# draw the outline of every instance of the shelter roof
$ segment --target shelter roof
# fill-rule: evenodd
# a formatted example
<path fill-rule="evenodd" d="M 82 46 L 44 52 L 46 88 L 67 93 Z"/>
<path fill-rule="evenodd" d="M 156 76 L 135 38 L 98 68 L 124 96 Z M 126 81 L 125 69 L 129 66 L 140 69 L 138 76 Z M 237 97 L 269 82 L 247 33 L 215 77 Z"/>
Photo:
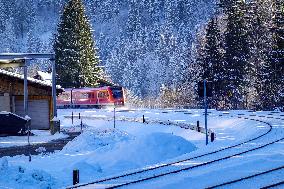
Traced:
<path fill-rule="evenodd" d="M 4 75 L 12 78 L 16 78 L 20 80 L 24 80 L 24 75 L 19 74 L 17 73 L 11 72 L 1 69 L 0 70 L 0 75 Z M 52 86 L 51 82 L 47 81 L 44 81 L 36 79 L 29 77 L 27 79 L 29 83 L 39 84 L 39 85 L 47 87 L 52 87 Z M 57 89 L 61 89 L 61 86 L 57 85 L 56 87 Z"/>

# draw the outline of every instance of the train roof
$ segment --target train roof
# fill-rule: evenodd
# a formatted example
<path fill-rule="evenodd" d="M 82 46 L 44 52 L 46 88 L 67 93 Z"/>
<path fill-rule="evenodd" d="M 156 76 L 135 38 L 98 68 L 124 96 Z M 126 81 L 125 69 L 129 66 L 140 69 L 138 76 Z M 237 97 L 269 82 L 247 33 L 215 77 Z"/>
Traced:
<path fill-rule="evenodd" d="M 75 92 L 76 91 L 89 92 L 98 90 L 102 90 L 106 89 L 105 90 L 110 88 L 111 87 L 115 87 L 113 88 L 117 87 L 121 87 L 119 86 L 105 86 L 101 87 L 95 87 L 91 88 L 93 87 L 78 88 L 65 88 L 64 91 L 66 92 L 70 92 L 71 90 Z"/>

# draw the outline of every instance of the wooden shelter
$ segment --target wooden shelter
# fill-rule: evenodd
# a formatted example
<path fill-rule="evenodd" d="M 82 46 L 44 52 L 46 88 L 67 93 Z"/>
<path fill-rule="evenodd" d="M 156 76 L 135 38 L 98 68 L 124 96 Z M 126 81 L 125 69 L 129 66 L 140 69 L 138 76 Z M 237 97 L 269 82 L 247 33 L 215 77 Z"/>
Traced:
<path fill-rule="evenodd" d="M 3 84 L 0 89 L 0 93 L 2 93 L 2 101 L 3 106 L 1 110 L 13 112 L 27 119 L 31 118 L 31 125 L 32 129 L 51 129 L 53 134 L 56 130 L 55 128 L 60 129 L 60 123 L 57 119 L 56 98 L 57 92 L 56 82 L 56 78 L 55 59 L 54 54 L 46 53 L 0 53 L 0 68 L 19 67 L 23 67 L 24 71 L 24 75 L 20 75 L 2 70 L 0 72 L 0 80 Z M 29 66 L 31 60 L 35 60 L 37 59 L 49 59 L 52 63 L 52 82 L 50 83 L 27 77 L 28 66 Z M 28 130 L 31 129 L 29 125 Z"/>
<path fill-rule="evenodd" d="M 52 120 L 54 116 L 53 113 L 52 86 L 50 82 L 43 81 L 32 78 L 27 78 L 28 84 L 28 115 L 31 119 L 31 129 L 50 129 L 50 120 Z M 20 116 L 25 117 L 24 103 L 24 76 L 19 74 L 14 73 L 3 70 L 0 70 L 0 79 L 1 83 L 0 88 L 0 111 L 5 111 L 14 113 Z M 62 92 L 63 89 L 57 88 L 57 93 Z"/>

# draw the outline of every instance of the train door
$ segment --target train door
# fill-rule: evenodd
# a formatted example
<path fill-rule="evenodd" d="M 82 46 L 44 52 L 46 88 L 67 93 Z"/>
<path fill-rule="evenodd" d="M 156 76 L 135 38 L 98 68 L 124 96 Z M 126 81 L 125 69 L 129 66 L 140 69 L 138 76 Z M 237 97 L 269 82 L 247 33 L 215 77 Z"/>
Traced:
<path fill-rule="evenodd" d="M 98 104 L 101 105 L 105 105 L 109 104 L 109 94 L 107 90 L 102 90 L 98 91 Z"/>

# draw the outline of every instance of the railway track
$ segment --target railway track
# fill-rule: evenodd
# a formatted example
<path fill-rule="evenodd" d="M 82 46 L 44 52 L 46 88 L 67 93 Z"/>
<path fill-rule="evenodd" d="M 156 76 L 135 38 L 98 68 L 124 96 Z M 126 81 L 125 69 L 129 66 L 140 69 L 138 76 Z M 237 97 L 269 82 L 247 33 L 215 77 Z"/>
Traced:
<path fill-rule="evenodd" d="M 280 166 L 280 167 L 275 168 L 264 171 L 254 174 L 247 176 L 234 180 L 222 183 L 214 186 L 208 187 L 205 189 L 225 188 L 224 187 L 226 188 L 229 184 L 230 185 L 244 181 L 248 180 L 252 180 L 258 177 L 264 176 L 271 173 L 279 172 L 283 173 L 284 171 L 284 166 Z M 263 187 L 259 187 L 265 189 L 271 188 L 282 185 L 283 187 L 284 185 L 284 181 L 282 181 L 280 182 L 271 184 Z"/>
<path fill-rule="evenodd" d="M 259 189 L 270 189 L 279 187 L 283 187 L 284 185 L 284 181 L 280 181 L 282 182 L 275 183 L 267 186 L 265 186 Z"/>
<path fill-rule="evenodd" d="M 284 140 L 284 138 L 279 138 L 275 140 L 270 140 L 269 137 L 266 138 L 264 137 L 272 133 L 272 135 L 274 134 L 272 125 L 266 122 L 255 119 L 251 119 L 265 124 L 270 128 L 266 132 L 258 136 L 246 141 L 214 151 L 185 159 L 178 161 L 167 163 L 153 167 L 147 168 L 129 173 L 108 178 L 102 179 L 89 183 L 72 186 L 67 188 L 80 188 L 78 187 L 86 188 L 100 184 L 105 184 L 106 188 L 117 188 L 157 178 L 177 173 L 184 171 L 191 170 L 200 167 L 204 167 L 208 165 L 226 160 L 236 156 L 239 156 L 256 150 L 261 149 L 278 142 Z M 192 162 L 193 160 L 199 162 Z M 267 140 L 263 143 L 263 140 Z M 206 160 L 210 158 L 210 161 Z"/>

